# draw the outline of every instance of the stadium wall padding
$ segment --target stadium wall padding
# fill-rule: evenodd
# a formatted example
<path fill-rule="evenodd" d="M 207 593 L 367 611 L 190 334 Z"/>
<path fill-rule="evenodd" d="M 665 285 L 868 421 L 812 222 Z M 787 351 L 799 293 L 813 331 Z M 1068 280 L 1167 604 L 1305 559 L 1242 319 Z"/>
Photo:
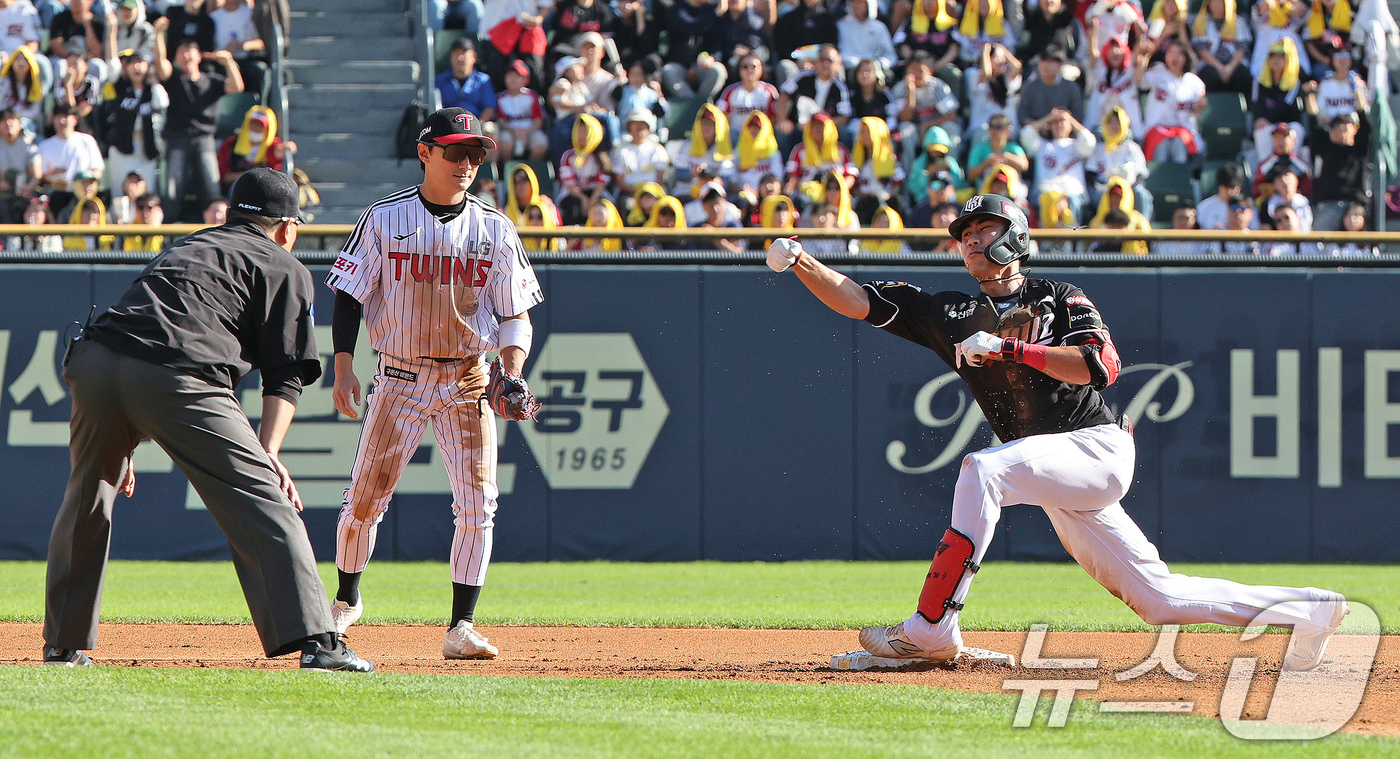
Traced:
<path fill-rule="evenodd" d="M 547 266 L 538 267 L 547 300 L 532 312 L 537 332 L 526 376 L 545 405 L 538 422 L 503 424 L 495 560 L 666 560 L 924 559 L 930 557 L 948 522 L 961 455 L 995 442 L 964 389 L 932 352 L 826 310 L 794 277 L 751 266 Z M 1168 560 L 1252 562 L 1400 561 L 1400 514 L 1395 493 L 1400 470 L 1400 271 L 1139 269 L 1077 271 L 1042 269 L 1032 275 L 1076 283 L 1099 306 L 1123 358 L 1125 374 L 1105 395 L 1113 406 L 1134 416 L 1138 456 L 1133 487 L 1123 504 Z M 42 559 L 69 470 L 66 442 L 71 400 L 60 377 L 63 338 L 93 303 L 106 308 L 125 290 L 138 266 L 4 266 L 0 284 L 0 421 L 5 427 L 0 466 L 10 477 L 0 504 L 7 530 L 0 536 L 0 559 Z M 137 495 L 116 502 L 111 556 L 120 559 L 224 559 L 228 547 L 184 478 L 159 449 L 146 442 L 137 454 Z M 334 414 L 329 376 L 305 393 L 283 455 L 310 506 L 303 515 L 318 556 L 333 558 L 335 521 L 358 440 L 359 423 Z M 452 537 L 451 494 L 440 453 L 428 432 L 381 527 L 376 559 L 446 560 Z M 1068 560 L 1043 512 L 1027 504 L 1005 510 L 989 559 Z M 856 280 L 903 279 L 929 290 L 970 290 L 967 274 L 953 270 L 856 267 Z M 318 338 L 330 372 L 331 293 L 318 289 Z M 357 368 L 366 385 L 374 364 L 362 333 Z M 254 378 L 239 390 L 250 413 L 261 406 Z"/>

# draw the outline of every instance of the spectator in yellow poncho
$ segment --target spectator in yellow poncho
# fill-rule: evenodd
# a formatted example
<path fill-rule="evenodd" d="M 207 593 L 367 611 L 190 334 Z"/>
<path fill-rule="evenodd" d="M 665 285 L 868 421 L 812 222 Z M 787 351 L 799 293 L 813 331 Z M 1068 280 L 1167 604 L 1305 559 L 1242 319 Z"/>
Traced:
<path fill-rule="evenodd" d="M 106 207 L 96 195 L 90 195 L 82 198 L 77 202 L 68 223 L 74 225 L 107 226 Z M 68 235 L 63 238 L 63 246 L 65 250 L 114 250 L 117 238 L 113 235 L 90 236 L 86 235 Z"/>
<path fill-rule="evenodd" d="M 688 229 L 683 205 L 680 200 L 674 196 L 666 195 L 656 200 L 649 217 L 643 227 L 659 229 Z M 694 244 L 687 239 L 681 238 L 652 239 L 645 247 L 654 250 L 682 250 L 691 248 Z"/>
<path fill-rule="evenodd" d="M 817 182 L 830 171 L 839 171 L 845 174 L 853 174 L 849 151 L 839 143 L 838 127 L 828 114 L 819 112 L 814 114 L 803 131 L 803 141 L 793 148 L 787 166 L 788 179 L 785 185 L 785 193 L 791 195 L 809 183 Z"/>
<path fill-rule="evenodd" d="M 524 210 L 533 202 L 537 200 L 547 209 L 556 226 L 559 222 L 558 211 L 552 200 L 539 192 L 539 181 L 533 169 L 528 165 L 521 163 L 512 168 L 510 182 L 507 188 L 507 196 L 506 215 L 518 226 L 524 224 L 525 220 Z"/>
<path fill-rule="evenodd" d="M 734 155 L 728 119 L 715 105 L 707 103 L 697 112 L 689 139 L 682 146 L 675 162 L 678 173 L 688 173 L 692 179 L 699 173 L 698 168 L 702 165 L 709 167 L 711 176 L 722 178 L 729 185 L 735 180 Z"/>
<path fill-rule="evenodd" d="M 626 226 L 632 227 L 645 226 L 650 218 L 657 200 L 668 195 L 659 183 L 653 182 L 647 182 L 638 187 L 633 197 L 631 206 L 626 219 Z"/>
<path fill-rule="evenodd" d="M 780 229 L 791 230 L 796 226 L 796 210 L 791 199 L 785 195 L 770 195 L 762 199 L 760 207 L 761 226 L 770 229 Z M 763 244 L 764 250 L 768 248 L 773 240 L 765 240 Z"/>
<path fill-rule="evenodd" d="M 858 136 L 852 151 L 852 163 L 856 172 L 854 194 L 859 198 L 870 198 L 877 201 L 874 205 L 894 202 L 898 203 L 898 188 L 904 180 L 904 172 L 896 160 L 892 139 L 885 120 L 877 117 L 865 117 L 860 119 Z"/>
<path fill-rule="evenodd" d="M 1097 212 L 1089 225 L 1091 229 L 1106 229 L 1105 218 L 1111 210 L 1120 210 L 1129 217 L 1128 230 L 1148 230 L 1152 228 L 1149 220 L 1134 208 L 1134 197 L 1132 187 L 1121 177 L 1110 177 L 1106 191 L 1100 200 Z M 1142 240 L 1124 241 L 1123 253 L 1144 254 L 1148 253 L 1148 244 Z"/>
<path fill-rule="evenodd" d="M 612 202 L 604 198 L 598 200 L 589 210 L 586 227 L 595 228 L 620 229 L 625 228 L 619 212 Z M 580 240 L 579 249 L 587 251 L 604 252 L 616 252 L 622 250 L 622 240 L 618 238 L 595 238 Z"/>
<path fill-rule="evenodd" d="M 909 247 L 905 241 L 897 239 L 890 239 L 882 240 L 871 239 L 863 241 L 862 252 L 883 253 L 909 253 Z M 898 212 L 887 206 L 881 206 L 876 210 L 871 224 L 871 228 L 898 230 L 904 229 L 904 225 L 901 217 Z"/>
<path fill-rule="evenodd" d="M 522 226 L 550 229 L 554 229 L 558 227 L 550 208 L 541 199 L 537 198 L 526 206 Z M 560 251 L 560 238 L 546 238 L 526 237 L 522 236 L 522 245 L 526 251 Z"/>

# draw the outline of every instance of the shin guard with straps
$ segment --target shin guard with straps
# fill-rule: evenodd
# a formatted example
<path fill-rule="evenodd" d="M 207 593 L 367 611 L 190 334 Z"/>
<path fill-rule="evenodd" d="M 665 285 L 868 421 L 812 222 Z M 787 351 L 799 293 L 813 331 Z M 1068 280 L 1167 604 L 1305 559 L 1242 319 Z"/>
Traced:
<path fill-rule="evenodd" d="M 949 527 L 936 552 L 919 599 L 917 611 L 932 624 L 940 622 L 947 610 L 960 611 L 965 605 L 952 599 L 965 573 L 976 573 L 980 566 L 972 560 L 974 545 L 970 538 Z"/>

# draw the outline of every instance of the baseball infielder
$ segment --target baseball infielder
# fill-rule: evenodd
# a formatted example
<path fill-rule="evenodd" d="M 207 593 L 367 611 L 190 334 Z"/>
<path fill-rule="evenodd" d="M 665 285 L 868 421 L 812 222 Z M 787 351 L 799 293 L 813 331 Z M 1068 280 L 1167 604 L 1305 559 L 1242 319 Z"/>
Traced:
<path fill-rule="evenodd" d="M 793 239 L 774 241 L 767 262 L 776 272 L 792 267 L 805 286 L 831 309 L 932 349 L 963 378 L 998 438 L 1006 442 L 965 456 L 955 488 L 951 525 L 937 549 L 914 614 L 901 624 L 863 628 L 858 639 L 866 650 L 881 657 L 951 660 L 963 650 L 958 617 L 1004 505 L 1031 504 L 1043 507 L 1067 551 L 1100 583 L 1151 625 L 1209 623 L 1237 626 L 1272 624 L 1294 628 L 1284 668 L 1309 669 L 1320 663 L 1327 641 L 1348 611 L 1343 595 L 1321 589 L 1245 585 L 1231 581 L 1173 574 L 1119 503 L 1132 482 L 1135 448 L 1128 421 L 1115 419 L 1097 391 L 1115 382 L 1120 366 L 1118 354 L 1096 307 L 1080 289 L 1070 284 L 1029 278 L 1020 270 L 1030 244 L 1027 219 L 1012 201 L 996 194 L 972 197 L 948 231 L 961 245 L 965 267 L 981 286 L 973 296 L 957 292 L 926 293 L 904 282 L 872 282 L 862 286 L 815 260 Z"/>
<path fill-rule="evenodd" d="M 367 208 L 340 254 L 326 283 L 337 291 L 333 331 L 336 371 L 333 395 L 337 410 L 355 419 L 362 389 L 351 367 L 362 307 L 373 347 L 380 355 L 355 464 L 338 523 L 336 561 L 341 579 L 331 613 L 337 630 L 342 632 L 363 614 L 358 582 L 373 552 L 377 529 L 403 470 L 431 419 L 452 486 L 455 533 L 450 560 L 454 605 L 442 652 L 448 659 L 493 658 L 499 650 L 473 628 L 473 614 L 491 555 L 497 494 L 494 411 L 515 420 L 531 417 L 538 406 L 520 375 L 533 338 L 527 311 L 544 299 L 513 224 L 503 213 L 466 193 L 494 140 L 483 135 L 480 120 L 460 107 L 433 112 L 419 136 L 418 155 L 424 166 L 423 185 L 395 193 Z M 499 347 L 500 359 L 492 365 L 489 387 L 484 354 Z"/>

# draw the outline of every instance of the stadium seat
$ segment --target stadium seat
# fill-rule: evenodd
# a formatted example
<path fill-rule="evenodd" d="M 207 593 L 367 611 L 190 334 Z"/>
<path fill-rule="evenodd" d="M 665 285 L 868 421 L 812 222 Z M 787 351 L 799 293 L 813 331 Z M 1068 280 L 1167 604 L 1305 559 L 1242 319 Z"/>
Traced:
<path fill-rule="evenodd" d="M 1207 144 L 1206 158 L 1216 160 L 1234 160 L 1241 151 L 1244 140 L 1250 135 L 1249 120 L 1244 96 L 1234 92 L 1215 92 L 1207 94 L 1207 106 L 1199 118 L 1199 129 Z"/>
<path fill-rule="evenodd" d="M 1170 222 L 1176 208 L 1196 205 L 1197 199 L 1192 176 L 1192 165 L 1185 163 L 1160 161 L 1149 165 L 1150 173 L 1145 182 L 1146 188 L 1151 191 L 1155 200 L 1153 222 Z"/>
<path fill-rule="evenodd" d="M 241 127 L 248 110 L 259 102 L 256 93 L 244 92 L 236 94 L 224 95 L 219 101 L 219 112 L 215 138 L 221 141 L 237 132 Z"/>
<path fill-rule="evenodd" d="M 669 129 L 669 140 L 675 140 L 684 139 L 689 137 L 696 115 L 707 101 L 703 96 L 692 99 L 682 99 L 678 98 L 670 100 L 671 110 L 666 120 L 666 124 Z"/>
<path fill-rule="evenodd" d="M 451 47 L 455 41 L 463 35 L 461 30 L 439 30 L 434 33 L 434 76 L 451 68 Z"/>

